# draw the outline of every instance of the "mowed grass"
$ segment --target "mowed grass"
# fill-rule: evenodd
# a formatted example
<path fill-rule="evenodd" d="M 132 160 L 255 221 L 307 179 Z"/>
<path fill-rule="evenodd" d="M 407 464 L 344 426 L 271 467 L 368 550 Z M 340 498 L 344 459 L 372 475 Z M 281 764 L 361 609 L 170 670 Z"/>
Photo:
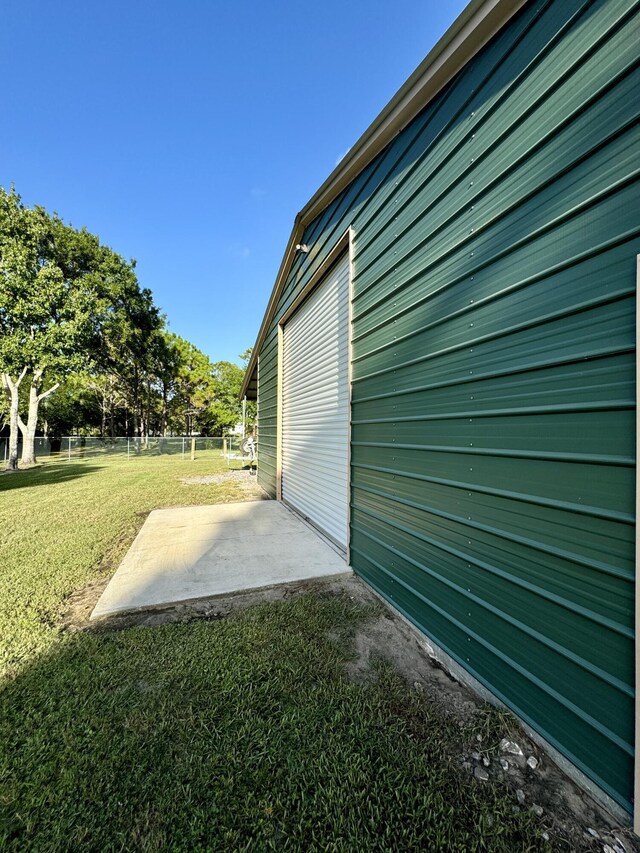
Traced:
<path fill-rule="evenodd" d="M 0 674 L 13 671 L 55 642 L 58 632 L 56 625 L 59 610 L 68 595 L 91 580 L 114 571 L 142 524 L 146 513 L 154 508 L 243 500 L 242 485 L 233 480 L 221 484 L 185 486 L 181 478 L 227 471 L 226 461 L 217 453 L 201 454 L 193 461 L 176 456 L 96 458 L 79 461 L 52 462 L 14 474 L 0 474 Z"/>
<path fill-rule="evenodd" d="M 94 633 L 61 634 L 55 626 L 65 596 L 104 570 L 104 554 L 116 562 L 142 520 L 135 514 L 158 506 L 236 499 L 233 485 L 186 487 L 179 482 L 181 475 L 211 473 L 213 463 L 157 459 L 103 464 L 78 463 L 76 470 L 58 465 L 0 478 L 3 548 L 10 569 L 1 579 L 11 598 L 2 597 L 2 640 L 8 665 L 0 691 L 0 849 L 49 851 L 266 850 L 326 851 L 407 850 L 452 851 L 534 851 L 547 849 L 535 820 L 492 786 L 474 781 L 458 767 L 462 742 L 475 743 L 475 731 L 465 731 L 406 684 L 382 662 L 365 684 L 355 684 L 345 676 L 345 665 L 353 656 L 352 634 L 374 615 L 375 607 L 361 605 L 344 595 L 311 594 L 288 602 L 256 606 L 226 619 Z M 493 739 L 490 717 L 483 732 L 485 746 Z"/>

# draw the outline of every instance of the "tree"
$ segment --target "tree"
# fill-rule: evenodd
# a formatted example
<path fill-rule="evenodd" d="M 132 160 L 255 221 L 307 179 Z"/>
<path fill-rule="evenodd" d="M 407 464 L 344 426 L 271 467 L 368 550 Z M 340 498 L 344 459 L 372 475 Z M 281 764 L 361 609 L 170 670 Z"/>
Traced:
<path fill-rule="evenodd" d="M 40 207 L 26 208 L 13 188 L 8 192 L 0 187 L 0 371 L 10 410 L 10 467 L 17 467 L 18 428 L 23 434 L 23 464 L 35 462 L 34 441 L 40 403 L 57 389 L 61 380 L 68 375 L 92 369 L 118 348 L 116 364 L 128 363 L 136 377 L 133 386 L 135 418 L 138 414 L 139 383 L 137 373 L 150 333 L 160 326 L 161 321 L 149 290 L 140 290 L 134 270 L 134 262 L 129 263 L 85 229 L 76 230 Z M 20 417 L 20 387 L 25 378 L 29 384 L 27 423 Z"/>
<path fill-rule="evenodd" d="M 13 187 L 9 193 L 0 187 L 0 366 L 3 386 L 9 399 L 10 413 L 10 435 L 9 468 L 17 468 L 18 427 L 23 432 L 23 462 L 34 462 L 33 448 L 39 403 L 58 387 L 58 381 L 44 389 L 43 384 L 45 370 L 54 374 L 69 367 L 77 354 L 78 342 L 91 325 L 92 303 L 86 288 L 72 286 L 48 254 L 52 239 L 51 221 L 41 208 L 30 210 L 24 207 Z M 19 413 L 20 385 L 29 374 L 30 378 L 28 418 L 25 425 Z"/>
<path fill-rule="evenodd" d="M 78 431 L 91 435 L 97 433 L 106 435 L 106 424 L 113 409 L 122 401 L 113 376 L 92 372 L 86 372 L 71 376 L 64 381 L 52 396 L 43 403 L 44 410 L 40 412 L 40 425 L 45 435 L 60 436 Z"/>
<path fill-rule="evenodd" d="M 242 417 L 242 404 L 240 398 L 240 393 L 244 372 L 239 366 L 227 361 L 220 361 L 213 364 L 214 388 L 215 398 L 212 408 L 212 419 L 215 425 L 212 430 L 220 433 L 227 431 L 239 423 Z"/>
<path fill-rule="evenodd" d="M 147 433 L 144 402 L 144 392 L 148 385 L 147 381 L 152 371 L 157 338 L 163 326 L 163 319 L 154 303 L 151 291 L 147 288 L 140 288 L 135 272 L 135 260 L 129 264 L 113 252 L 104 271 L 103 295 L 106 307 L 104 321 L 98 330 L 99 340 L 96 350 L 96 365 L 100 371 L 116 377 L 120 391 L 125 397 L 128 411 L 131 415 L 133 435 L 142 435 Z M 113 417 L 111 421 L 113 435 Z"/>
<path fill-rule="evenodd" d="M 161 401 L 160 424 L 160 434 L 166 437 L 169 421 L 170 409 L 170 402 L 176 390 L 181 362 L 181 350 L 178 337 L 172 333 L 162 329 L 155 338 L 153 350 L 153 370 L 158 383 Z"/>
<path fill-rule="evenodd" d="M 173 340 L 177 351 L 178 362 L 175 380 L 172 410 L 174 420 L 181 421 L 185 434 L 206 431 L 207 414 L 213 400 L 215 392 L 212 371 L 213 367 L 208 357 L 194 345 L 178 336 L 174 336 Z"/>

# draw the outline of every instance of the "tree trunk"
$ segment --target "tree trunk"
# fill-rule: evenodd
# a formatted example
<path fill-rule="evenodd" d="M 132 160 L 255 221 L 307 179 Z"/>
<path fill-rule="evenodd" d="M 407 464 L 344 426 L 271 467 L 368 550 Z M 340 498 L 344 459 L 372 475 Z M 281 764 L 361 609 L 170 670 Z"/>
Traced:
<path fill-rule="evenodd" d="M 18 415 L 18 424 L 22 433 L 23 439 L 23 443 L 21 463 L 24 465 L 33 465 L 36 463 L 35 448 L 35 437 L 37 426 L 39 403 L 55 391 L 59 384 L 57 383 L 45 392 L 41 394 L 39 392 L 44 368 L 37 368 L 34 372 L 29 394 L 29 406 L 26 426 Z"/>
<path fill-rule="evenodd" d="M 115 438 L 115 403 L 114 384 L 112 379 L 110 379 L 110 396 L 109 400 L 110 410 L 110 434 L 112 439 Z"/>
<path fill-rule="evenodd" d="M 167 431 L 167 411 L 168 407 L 167 402 L 167 388 L 165 383 L 163 383 L 162 390 L 162 411 L 161 434 L 164 437 L 166 437 Z"/>
<path fill-rule="evenodd" d="M 148 440 L 150 435 L 152 431 L 151 422 L 151 385 L 150 381 L 147 381 L 147 388 L 146 411 L 146 423 L 145 444 L 148 448 Z"/>
<path fill-rule="evenodd" d="M 133 436 L 136 437 L 139 435 L 139 381 L 137 365 L 134 365 L 134 382 L 133 405 L 133 410 L 132 414 L 133 420 Z"/>
<path fill-rule="evenodd" d="M 26 426 L 19 416 L 18 422 L 22 435 L 23 441 L 21 463 L 23 466 L 34 465 L 36 461 L 35 450 L 35 439 L 39 401 L 37 391 L 32 383 L 29 394 L 29 406 L 28 413 L 27 422 Z"/>
<path fill-rule="evenodd" d="M 2 372 L 2 383 L 8 398 L 10 407 L 10 426 L 9 453 L 7 463 L 7 468 L 15 471 L 18 467 L 18 446 L 19 424 L 19 386 L 27 371 L 26 366 L 22 371 L 18 379 L 14 382 L 9 374 Z"/>
<path fill-rule="evenodd" d="M 103 386 L 102 390 L 101 409 L 101 430 L 100 435 L 104 440 L 106 433 L 106 425 L 108 402 L 107 392 L 107 388 Z"/>

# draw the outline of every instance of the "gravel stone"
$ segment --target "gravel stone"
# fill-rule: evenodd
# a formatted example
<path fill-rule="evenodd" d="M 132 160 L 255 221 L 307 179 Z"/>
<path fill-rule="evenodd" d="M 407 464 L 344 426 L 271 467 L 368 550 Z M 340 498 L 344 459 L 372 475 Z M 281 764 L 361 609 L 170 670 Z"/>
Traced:
<path fill-rule="evenodd" d="M 500 743 L 500 752 L 506 753 L 518 756 L 523 756 L 522 750 L 518 744 L 505 738 Z"/>

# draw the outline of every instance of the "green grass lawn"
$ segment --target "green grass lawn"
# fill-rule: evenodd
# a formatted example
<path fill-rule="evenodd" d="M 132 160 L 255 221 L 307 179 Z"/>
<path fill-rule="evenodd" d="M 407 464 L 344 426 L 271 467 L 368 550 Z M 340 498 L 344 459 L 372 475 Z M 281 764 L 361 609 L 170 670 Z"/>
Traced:
<path fill-rule="evenodd" d="M 179 477 L 210 472 L 223 461 L 158 458 L 127 461 L 58 463 L 0 478 L 0 525 L 4 566 L 0 579 L 0 632 L 4 670 L 0 696 L 0 850 L 90 850 L 279 850 L 364 851 L 368 850 L 521 851 L 546 849 L 535 820 L 492 786 L 473 781 L 452 758 L 453 745 L 474 738 L 412 690 L 385 664 L 364 684 L 355 684 L 345 676 L 345 665 L 352 656 L 351 635 L 373 610 L 344 596 L 311 594 L 288 602 L 256 606 L 225 619 L 93 633 L 63 634 L 56 626 L 66 595 L 116 565 L 143 520 L 139 514 L 156 507 L 243 499 L 240 485 L 232 482 L 206 486 L 183 486 Z"/>
<path fill-rule="evenodd" d="M 0 675 L 18 668 L 58 640 L 57 615 L 66 596 L 102 574 L 112 574 L 141 526 L 147 512 L 154 508 L 242 500 L 243 490 L 237 481 L 204 486 L 183 484 L 180 478 L 226 471 L 227 465 L 217 452 L 182 461 L 179 456 L 144 457 L 130 460 L 122 457 L 53 462 L 15 474 L 0 474 L 0 552 L 3 558 L 0 579 Z"/>

